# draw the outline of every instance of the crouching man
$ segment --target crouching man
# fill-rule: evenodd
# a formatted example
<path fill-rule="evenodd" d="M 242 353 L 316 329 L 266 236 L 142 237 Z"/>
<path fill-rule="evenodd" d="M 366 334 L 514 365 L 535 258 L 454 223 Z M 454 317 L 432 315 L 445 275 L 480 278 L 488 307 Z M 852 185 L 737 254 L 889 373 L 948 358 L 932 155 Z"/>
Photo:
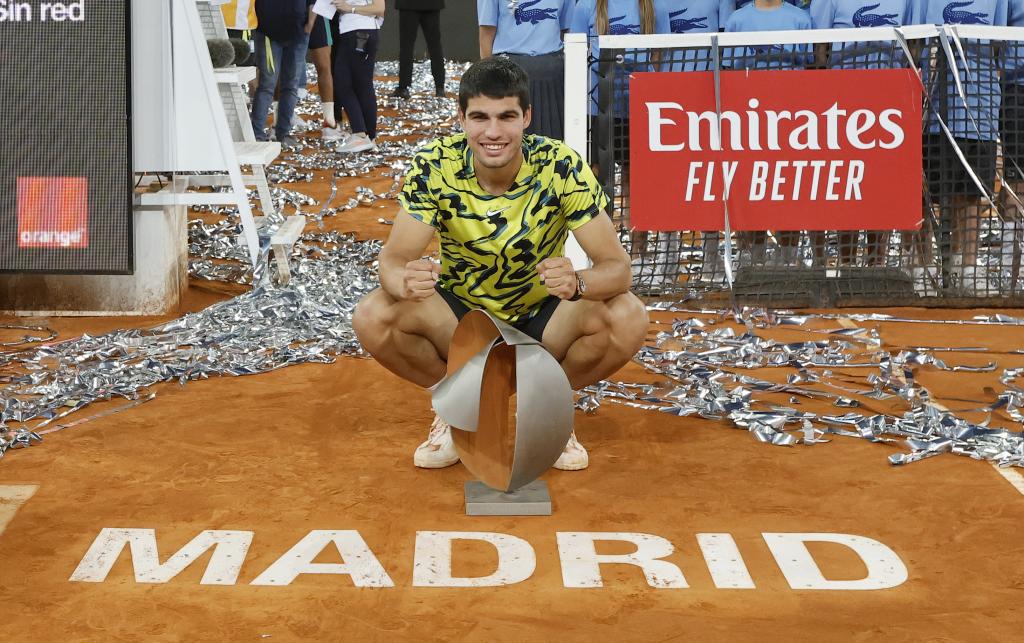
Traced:
<path fill-rule="evenodd" d="M 458 118 L 465 133 L 436 139 L 415 155 L 399 199 L 402 207 L 379 257 L 380 286 L 358 304 L 353 322 L 359 341 L 380 364 L 402 378 L 431 389 L 444 377 L 450 341 L 460 318 L 471 309 L 484 309 L 541 342 L 561 364 L 574 390 L 598 382 L 626 364 L 642 345 L 649 325 L 645 307 L 630 291 L 630 262 L 604 209 L 608 200 L 588 165 L 564 142 L 524 133 L 532 118 L 526 72 L 505 57 L 490 57 L 468 68 L 460 84 Z M 459 461 L 448 425 L 436 417 L 426 440 L 416 450 L 413 463 L 421 468 L 442 468 Z M 589 456 L 573 434 L 554 467 L 565 470 L 586 469 Z M 592 268 L 575 272 L 563 249 L 570 229 L 593 262 Z M 440 265 L 423 257 L 435 234 L 439 237 Z"/>

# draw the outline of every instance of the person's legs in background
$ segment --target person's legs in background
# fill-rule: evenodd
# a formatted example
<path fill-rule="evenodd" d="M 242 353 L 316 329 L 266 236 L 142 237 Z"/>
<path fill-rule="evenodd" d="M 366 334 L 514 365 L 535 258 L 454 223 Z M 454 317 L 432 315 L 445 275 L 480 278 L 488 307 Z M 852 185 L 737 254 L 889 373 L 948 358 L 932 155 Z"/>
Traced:
<path fill-rule="evenodd" d="M 251 119 L 253 130 L 257 140 L 266 141 L 267 137 L 265 127 L 268 115 L 278 81 L 281 65 L 283 45 L 261 35 L 257 35 L 255 40 L 256 60 L 259 72 L 258 85 L 252 104 Z"/>
<path fill-rule="evenodd" d="M 371 140 L 376 138 L 377 132 L 377 99 L 374 82 L 374 74 L 379 44 L 379 30 L 371 30 L 365 46 L 365 56 L 355 69 L 354 78 L 354 84 L 367 128 L 367 134 Z"/>
<path fill-rule="evenodd" d="M 342 132 L 335 116 L 334 88 L 330 46 L 326 46 L 311 51 L 311 58 L 317 72 L 318 86 L 318 92 L 321 99 L 321 105 L 323 118 L 322 133 L 324 140 L 333 141 L 342 139 Z"/>
<path fill-rule="evenodd" d="M 336 149 L 343 153 L 360 152 L 376 148 L 372 139 L 376 137 L 377 109 L 376 96 L 373 84 L 373 74 L 379 40 L 379 30 L 358 30 L 342 34 L 338 40 L 339 44 L 334 77 L 337 93 L 351 124 L 352 135 Z"/>
<path fill-rule="evenodd" d="M 341 126 L 345 120 L 344 112 L 338 88 L 336 76 L 337 70 L 337 60 L 340 49 L 340 35 L 338 32 L 338 19 L 336 16 L 335 19 L 328 21 L 329 31 L 331 35 L 330 56 L 330 68 L 332 73 L 334 117 L 334 122 Z"/>
<path fill-rule="evenodd" d="M 277 140 L 283 144 L 296 145 L 295 139 L 289 140 L 295 108 L 299 98 L 298 93 L 299 85 L 304 70 L 308 44 L 308 34 L 293 42 L 283 45 L 280 66 L 280 92 L 279 111 L 275 128 Z"/>
<path fill-rule="evenodd" d="M 309 37 L 309 59 L 313 64 L 317 73 L 317 89 L 320 100 L 322 116 L 321 135 L 325 141 L 336 141 L 343 139 L 343 132 L 336 119 L 335 112 L 332 61 L 332 50 L 333 36 L 331 32 L 330 23 L 318 15 Z"/>
<path fill-rule="evenodd" d="M 431 63 L 431 69 L 435 84 L 435 92 L 437 96 L 445 96 L 445 86 L 446 74 L 441 35 L 440 10 L 420 12 L 419 22 L 422 27 Z"/>
<path fill-rule="evenodd" d="M 399 10 L 399 82 L 393 96 L 409 99 L 410 95 L 410 89 L 412 82 L 414 50 L 420 18 L 422 12 L 410 10 Z"/>

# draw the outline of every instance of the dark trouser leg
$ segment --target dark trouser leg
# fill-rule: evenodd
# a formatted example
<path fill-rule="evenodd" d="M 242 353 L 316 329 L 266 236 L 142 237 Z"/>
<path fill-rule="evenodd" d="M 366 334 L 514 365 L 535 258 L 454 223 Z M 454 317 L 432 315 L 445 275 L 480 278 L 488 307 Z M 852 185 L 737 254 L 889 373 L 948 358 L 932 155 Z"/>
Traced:
<path fill-rule="evenodd" d="M 377 100 L 373 80 L 374 70 L 379 44 L 379 30 L 371 30 L 362 54 L 355 52 L 352 70 L 352 84 L 355 97 L 358 102 L 366 132 L 371 139 L 376 138 L 377 128 Z M 353 132 L 357 131 L 353 122 Z"/>
<path fill-rule="evenodd" d="M 438 93 L 443 92 L 445 84 L 445 74 L 444 57 L 441 38 L 440 17 L 440 11 L 426 11 L 420 13 L 420 19 L 428 51 L 431 61 L 431 70 Z"/>
<path fill-rule="evenodd" d="M 280 97 L 276 128 L 277 140 L 281 141 L 290 134 L 294 111 L 298 101 L 298 91 L 302 86 L 302 77 L 306 67 L 306 57 L 308 46 L 308 35 L 304 34 L 301 38 L 284 46 L 282 58 L 280 65 Z"/>
<path fill-rule="evenodd" d="M 421 12 L 409 10 L 399 10 L 399 88 L 408 88 L 412 85 L 413 59 L 418 27 Z"/>
<path fill-rule="evenodd" d="M 337 50 L 334 68 L 334 79 L 336 99 L 336 105 L 340 105 L 347 115 L 353 133 L 367 132 L 367 128 L 359 101 L 356 95 L 355 80 L 355 69 L 365 55 L 355 51 L 356 35 L 354 31 L 339 35 L 337 42 Z"/>

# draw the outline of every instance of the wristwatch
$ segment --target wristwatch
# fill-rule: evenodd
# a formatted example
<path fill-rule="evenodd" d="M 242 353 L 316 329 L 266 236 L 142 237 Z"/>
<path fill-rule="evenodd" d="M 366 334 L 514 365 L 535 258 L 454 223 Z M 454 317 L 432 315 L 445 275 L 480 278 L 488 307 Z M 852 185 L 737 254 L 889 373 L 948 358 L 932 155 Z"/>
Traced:
<path fill-rule="evenodd" d="M 569 301 L 578 301 L 585 295 L 586 291 L 586 284 L 581 274 L 577 272 L 576 275 L 577 285 L 576 290 L 573 296 L 569 298 Z"/>

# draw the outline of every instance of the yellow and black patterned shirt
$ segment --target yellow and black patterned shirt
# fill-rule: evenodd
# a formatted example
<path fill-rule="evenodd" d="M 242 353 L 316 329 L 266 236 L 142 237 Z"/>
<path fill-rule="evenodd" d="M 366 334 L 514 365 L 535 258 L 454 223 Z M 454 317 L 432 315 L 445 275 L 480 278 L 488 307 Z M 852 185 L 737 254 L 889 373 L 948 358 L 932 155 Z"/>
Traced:
<path fill-rule="evenodd" d="M 524 136 L 522 149 L 525 159 L 512 186 L 504 195 L 491 195 L 478 184 L 465 133 L 435 140 L 415 155 L 398 201 L 413 218 L 433 226 L 439 235 L 441 254 L 440 285 L 473 307 L 486 309 L 500 319 L 513 323 L 531 318 L 548 295 L 535 269 L 538 263 L 547 258 L 563 256 L 567 235 L 599 214 L 607 206 L 607 198 L 590 168 L 575 151 L 560 141 L 533 135 Z"/>

